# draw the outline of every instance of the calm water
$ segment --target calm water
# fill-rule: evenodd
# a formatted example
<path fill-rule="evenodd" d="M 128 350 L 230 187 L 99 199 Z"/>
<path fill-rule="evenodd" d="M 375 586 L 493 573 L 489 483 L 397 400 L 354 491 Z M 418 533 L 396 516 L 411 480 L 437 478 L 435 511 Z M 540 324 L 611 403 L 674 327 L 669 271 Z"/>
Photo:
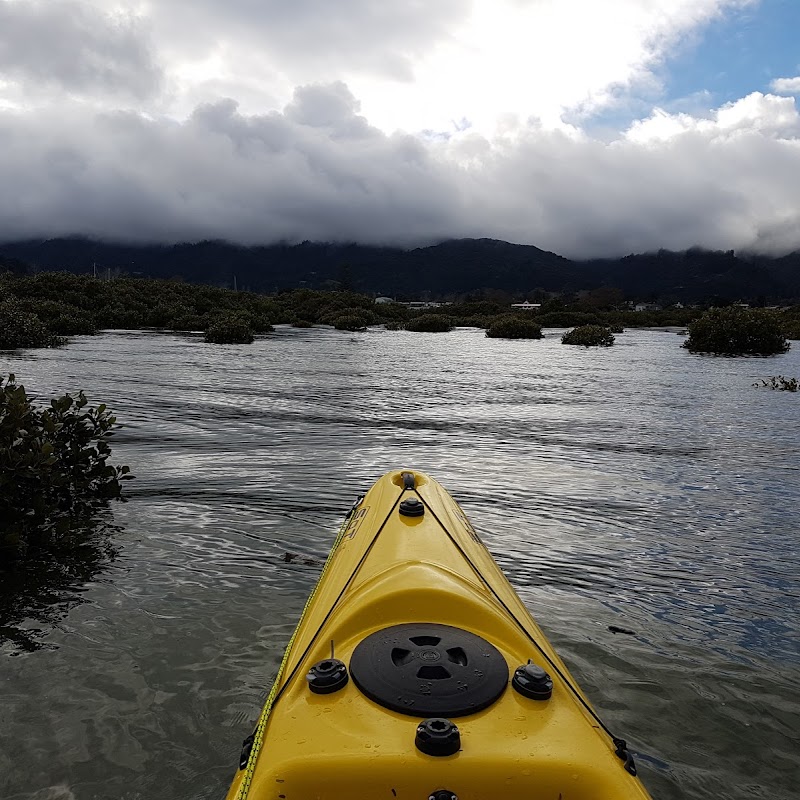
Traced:
<path fill-rule="evenodd" d="M 608 351 L 564 347 L 554 333 L 538 343 L 489 340 L 477 329 L 434 335 L 376 330 L 363 334 L 284 328 L 250 346 L 207 346 L 198 337 L 124 331 L 74 339 L 66 350 L 0 353 L 0 366 L 42 398 L 83 387 L 92 401 L 109 403 L 125 427 L 115 439 L 114 461 L 131 465 L 130 502 L 112 507 L 117 552 L 76 585 L 30 596 L 0 647 L 3 722 L 0 728 L 0 798 L 220 799 L 229 785 L 242 739 L 252 728 L 284 647 L 347 507 L 382 473 L 402 465 L 428 471 L 453 493 L 610 727 L 633 743 L 644 782 L 656 798 L 796 799 L 800 777 L 800 565 L 800 395 L 751 387 L 756 377 L 800 375 L 800 345 L 774 359 L 724 359 L 690 355 L 673 332 L 628 332 Z M 608 626 L 625 627 L 636 635 L 613 634 Z"/>

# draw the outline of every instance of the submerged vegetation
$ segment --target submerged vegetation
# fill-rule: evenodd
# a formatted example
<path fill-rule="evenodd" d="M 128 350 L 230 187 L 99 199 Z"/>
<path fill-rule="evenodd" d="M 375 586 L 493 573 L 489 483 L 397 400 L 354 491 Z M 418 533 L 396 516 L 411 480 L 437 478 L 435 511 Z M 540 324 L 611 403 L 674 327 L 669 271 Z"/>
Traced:
<path fill-rule="evenodd" d="M 561 340 L 563 344 L 585 346 L 610 346 L 614 344 L 615 338 L 609 328 L 599 325 L 581 325 L 567 332 L 563 335 Z"/>
<path fill-rule="evenodd" d="M 58 550 L 69 550 L 82 546 L 82 532 L 92 527 L 93 517 L 112 500 L 121 497 L 122 481 L 131 478 L 129 467 L 109 465 L 111 450 L 109 442 L 116 420 L 103 404 L 91 407 L 82 391 L 75 397 L 69 394 L 52 399 L 47 407 L 37 408 L 23 386 L 10 374 L 6 381 L 0 376 L 0 555 L 0 566 L 6 567 L 14 561 Z"/>
<path fill-rule="evenodd" d="M 770 376 L 768 380 L 762 379 L 752 384 L 753 387 L 761 388 L 764 387 L 781 391 L 797 392 L 800 388 L 800 381 L 796 378 L 789 378 L 780 375 L 776 376 Z"/>
<path fill-rule="evenodd" d="M 731 306 L 731 307 L 711 309 L 689 325 L 689 336 L 682 346 L 694 352 L 736 356 L 741 355 L 772 355 L 782 353 L 789 349 L 783 326 L 783 321 L 775 312 L 761 309 L 753 309 Z"/>

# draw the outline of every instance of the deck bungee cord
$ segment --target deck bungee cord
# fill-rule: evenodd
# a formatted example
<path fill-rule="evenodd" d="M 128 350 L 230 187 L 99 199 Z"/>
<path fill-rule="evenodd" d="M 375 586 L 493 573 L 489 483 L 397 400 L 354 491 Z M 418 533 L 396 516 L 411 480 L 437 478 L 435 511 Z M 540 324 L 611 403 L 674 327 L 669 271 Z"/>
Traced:
<path fill-rule="evenodd" d="M 417 491 L 423 502 L 467 563 L 471 566 L 487 588 L 509 616 L 543 657 L 584 708 L 610 738 L 615 746 L 615 753 L 624 763 L 625 769 L 633 776 L 637 776 L 637 770 L 633 757 L 628 749 L 626 740 L 616 736 L 607 726 L 585 699 L 577 688 L 564 674 L 559 667 L 546 651 L 536 640 L 502 599 L 491 584 L 486 579 L 460 544 L 436 515 L 424 498 L 421 492 Z"/>
<path fill-rule="evenodd" d="M 244 776 L 236 800 L 247 800 L 256 762 L 263 744 L 263 733 L 272 709 L 294 677 L 317 639 L 319 634 L 369 553 L 397 503 L 392 507 L 383 523 L 376 532 L 370 545 L 367 549 L 323 621 L 320 625 L 286 681 L 282 682 L 282 677 L 289 659 L 298 632 L 302 626 L 308 610 L 313 604 L 320 586 L 340 544 L 346 534 L 349 522 L 365 497 L 360 495 L 345 516 L 317 581 L 302 611 L 297 624 L 286 646 L 282 660 L 253 734 L 244 740 L 239 769 L 244 769 Z M 332 639 L 331 647 L 333 659 L 334 643 Z"/>

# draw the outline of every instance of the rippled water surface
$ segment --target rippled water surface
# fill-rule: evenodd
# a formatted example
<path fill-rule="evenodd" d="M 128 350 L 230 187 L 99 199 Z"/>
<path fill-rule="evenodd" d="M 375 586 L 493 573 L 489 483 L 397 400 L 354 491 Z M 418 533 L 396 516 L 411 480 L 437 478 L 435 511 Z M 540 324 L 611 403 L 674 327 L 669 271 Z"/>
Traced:
<path fill-rule="evenodd" d="M 0 798 L 221 799 L 233 774 L 242 739 L 252 728 L 286 643 L 347 507 L 382 473 L 404 465 L 430 472 L 454 494 L 609 726 L 632 743 L 644 782 L 655 798 L 796 799 L 800 780 L 800 565 L 800 395 L 751 387 L 757 377 L 800 376 L 800 345 L 774 359 L 725 359 L 690 355 L 673 332 L 626 332 L 607 350 L 564 347 L 554 331 L 538 343 L 488 340 L 479 329 L 427 335 L 373 330 L 363 334 L 283 328 L 249 346 L 208 346 L 195 336 L 123 331 L 76 339 L 64 350 L 0 353 L 0 372 L 10 372 L 41 398 L 83 388 L 92 401 L 109 403 L 124 427 L 114 440 L 114 461 L 131 465 L 130 501 L 113 507 L 113 552 L 73 583 L 26 599 L 1 646 Z"/>

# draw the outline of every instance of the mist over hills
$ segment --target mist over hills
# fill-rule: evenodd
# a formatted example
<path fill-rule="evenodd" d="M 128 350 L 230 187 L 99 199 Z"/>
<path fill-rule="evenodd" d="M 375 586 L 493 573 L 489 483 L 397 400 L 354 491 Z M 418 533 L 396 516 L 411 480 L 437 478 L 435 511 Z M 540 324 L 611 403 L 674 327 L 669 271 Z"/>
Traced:
<path fill-rule="evenodd" d="M 682 252 L 661 251 L 618 258 L 574 261 L 530 245 L 521 245 L 490 239 L 460 239 L 408 250 L 352 244 L 303 243 L 248 247 L 217 241 L 163 245 L 128 245 L 76 238 L 0 243 L 0 268 L 19 272 L 62 269 L 79 273 L 96 272 L 100 276 L 127 274 L 140 277 L 172 278 L 266 292 L 299 287 L 318 288 L 345 288 L 402 299 L 455 296 L 490 288 L 522 295 L 540 289 L 549 292 L 571 293 L 606 286 L 619 287 L 630 299 L 648 299 L 666 302 L 699 302 L 712 299 L 783 302 L 800 299 L 800 251 L 781 257 L 736 254 L 732 251 L 708 251 L 697 248 Z"/>

